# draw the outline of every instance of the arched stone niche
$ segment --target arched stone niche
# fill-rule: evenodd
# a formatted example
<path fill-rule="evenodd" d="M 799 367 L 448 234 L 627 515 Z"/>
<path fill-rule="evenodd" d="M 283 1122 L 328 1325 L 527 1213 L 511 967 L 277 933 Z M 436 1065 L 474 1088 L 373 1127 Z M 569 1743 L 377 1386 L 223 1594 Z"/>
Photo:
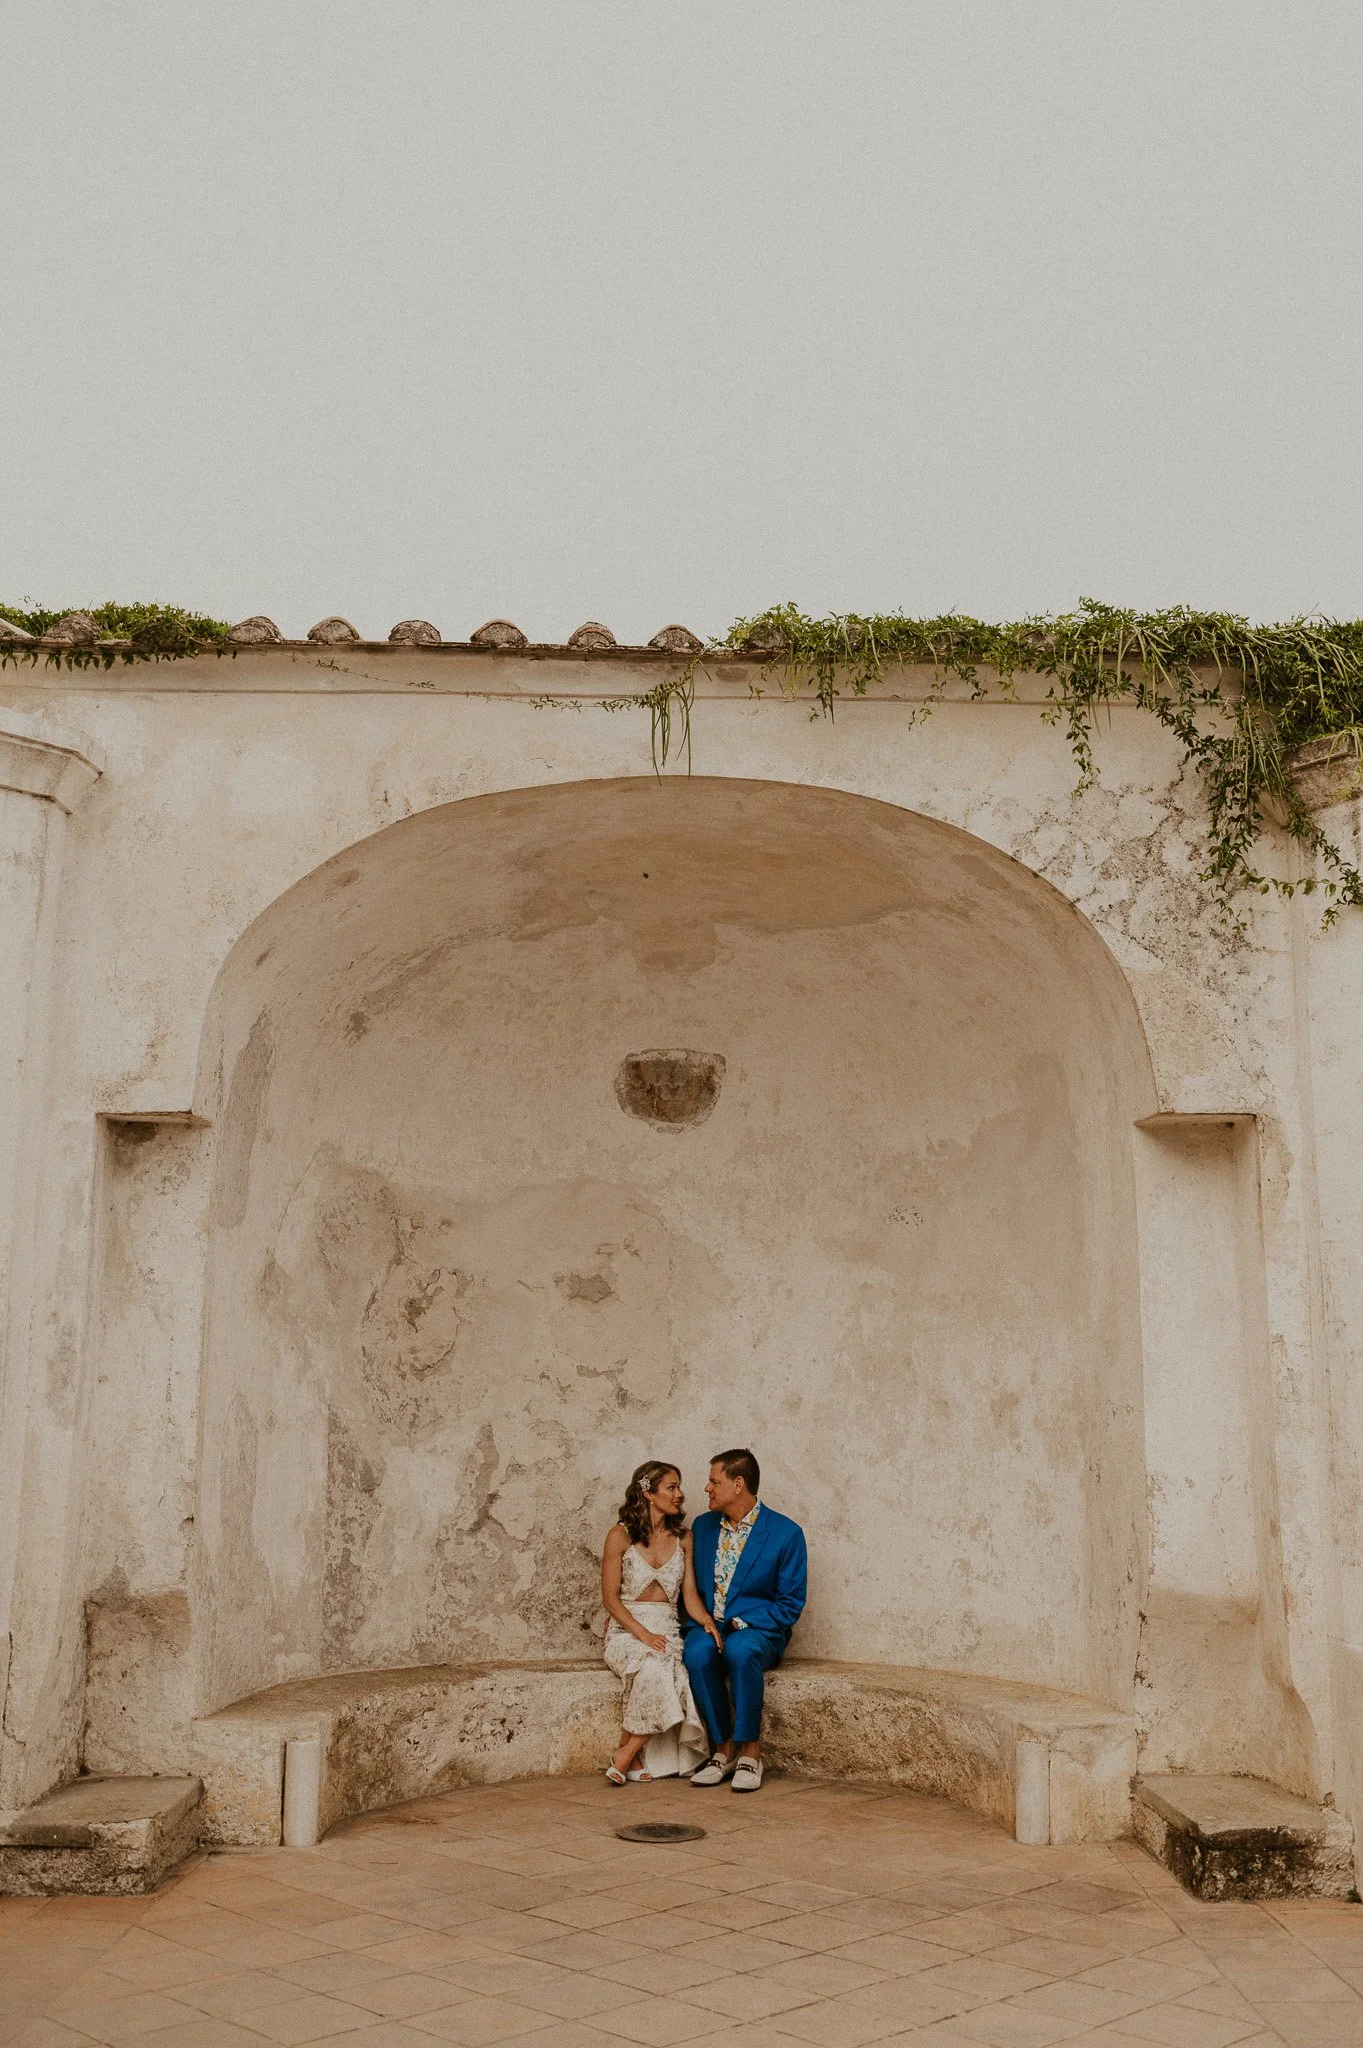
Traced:
<path fill-rule="evenodd" d="M 678 1459 L 696 1510 L 709 1454 L 743 1441 L 760 1451 L 767 1497 L 805 1522 L 812 1542 L 811 1602 L 795 1646 L 806 1654 L 982 1671 L 1129 1702 L 1144 1565 L 1144 1468 L 1131 1124 L 1155 1106 L 1149 1060 L 1125 979 L 1090 925 L 1048 884 L 963 831 L 869 799 L 824 790 L 699 777 L 560 785 L 455 802 L 396 824 L 317 869 L 252 924 L 224 965 L 207 1022 L 198 1106 L 218 1129 L 201 1434 L 201 1703 L 212 1706 L 297 1674 L 477 1657 L 550 1658 L 592 1650 L 598 1548 L 630 1469 L 648 1454 Z M 723 1082 L 703 1119 L 667 1129 L 621 1109 L 615 1081 L 628 1057 L 661 1046 L 723 1060 Z"/>

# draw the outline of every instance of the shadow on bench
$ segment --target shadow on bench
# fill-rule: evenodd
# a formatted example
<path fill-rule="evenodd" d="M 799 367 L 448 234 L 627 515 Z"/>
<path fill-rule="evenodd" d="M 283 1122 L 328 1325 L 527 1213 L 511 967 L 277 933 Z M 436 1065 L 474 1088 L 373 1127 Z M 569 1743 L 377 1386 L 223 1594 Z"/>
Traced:
<path fill-rule="evenodd" d="M 319 1823 L 322 1832 L 346 1817 L 452 1788 L 545 1774 L 590 1773 L 602 1767 L 619 1734 L 620 1684 L 596 1661 L 356 1671 L 278 1685 L 194 1722 L 193 1769 L 205 1782 L 204 1840 L 225 1844 L 271 1844 L 280 1841 L 285 1742 L 317 1737 L 323 1762 Z M 901 1667 L 791 1659 L 768 1679 L 766 1750 L 772 1763 L 804 1774 L 906 1788 L 945 1797 L 1014 1828 L 1020 1745 L 1030 1744 L 1030 1814 L 1053 1843 L 1109 1839 L 1130 1832 L 1136 1733 L 1132 1719 L 1080 1697 L 998 1680 Z"/>

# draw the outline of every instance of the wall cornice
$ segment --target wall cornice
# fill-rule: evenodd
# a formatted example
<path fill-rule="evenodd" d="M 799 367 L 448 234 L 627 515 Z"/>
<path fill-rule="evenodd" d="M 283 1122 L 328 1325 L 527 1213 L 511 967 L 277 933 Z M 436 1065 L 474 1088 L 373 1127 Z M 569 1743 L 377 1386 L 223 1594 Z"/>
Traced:
<path fill-rule="evenodd" d="M 721 648 L 691 658 L 666 649 L 535 644 L 507 647 L 448 642 L 437 646 L 362 641 L 328 644 L 284 640 L 205 652 L 162 662 L 102 663 L 59 669 L 20 666 L 3 684 L 11 702 L 77 701 L 83 697 L 274 694 L 456 696 L 529 699 L 539 703 L 589 703 L 650 691 L 688 676 L 695 700 L 782 702 L 788 694 L 807 709 L 817 702 L 812 678 L 803 675 L 792 684 L 782 662 L 768 655 Z M 1023 670 L 1003 690 L 993 670 L 982 664 L 979 679 L 990 687 L 982 698 L 976 685 L 928 663 L 892 663 L 859 694 L 847 677 L 841 681 L 837 715 L 871 702 L 954 703 L 994 712 L 1045 704 L 1053 681 L 1045 675 Z M 1114 717 L 1149 717 L 1135 702 L 1109 706 Z"/>
<path fill-rule="evenodd" d="M 0 788 L 50 801 L 68 814 L 76 810 L 99 778 L 101 770 L 77 750 L 11 732 L 0 732 Z"/>

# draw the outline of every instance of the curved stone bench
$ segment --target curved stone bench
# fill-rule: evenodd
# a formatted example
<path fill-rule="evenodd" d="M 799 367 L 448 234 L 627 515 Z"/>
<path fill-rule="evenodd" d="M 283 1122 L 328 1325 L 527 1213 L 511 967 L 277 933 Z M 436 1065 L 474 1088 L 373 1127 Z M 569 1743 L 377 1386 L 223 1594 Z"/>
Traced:
<path fill-rule="evenodd" d="M 1137 1767 L 1135 1720 L 1083 1697 L 1009 1681 L 911 1667 L 864 1665 L 817 1660 L 790 1660 L 769 1678 L 763 1741 L 773 1761 L 809 1775 L 887 1784 L 945 1797 L 1014 1828 L 1017 1752 L 1020 1742 L 1041 1743 L 1046 1751 L 1051 1842 L 1113 1839 L 1131 1832 L 1132 1781 Z"/>
<path fill-rule="evenodd" d="M 620 1683 L 596 1660 L 519 1664 L 486 1663 L 355 1671 L 284 1683 L 193 1722 L 193 1751 L 205 1788 L 204 1840 L 225 1844 L 266 1844 L 280 1841 L 285 1741 L 316 1736 L 322 1744 L 321 1832 L 349 1816 L 464 1785 L 599 1769 L 619 1737 Z"/>
<path fill-rule="evenodd" d="M 620 1683 L 595 1660 L 356 1671 L 279 1685 L 194 1722 L 191 1767 L 205 1783 L 204 1839 L 226 1845 L 271 1844 L 280 1840 L 285 1741 L 318 1737 L 324 1754 L 320 1822 L 322 1832 L 345 1817 L 460 1786 L 528 1776 L 598 1771 L 618 1738 Z M 791 1659 L 768 1679 L 767 1748 L 772 1763 L 811 1775 L 893 1785 L 951 1799 L 1013 1827 L 1018 1743 L 1041 1743 L 1047 1754 L 1051 1841 L 1107 1840 L 1130 1831 L 1136 1749 L 1133 1719 L 1078 1696 L 991 1679 L 912 1668 Z"/>

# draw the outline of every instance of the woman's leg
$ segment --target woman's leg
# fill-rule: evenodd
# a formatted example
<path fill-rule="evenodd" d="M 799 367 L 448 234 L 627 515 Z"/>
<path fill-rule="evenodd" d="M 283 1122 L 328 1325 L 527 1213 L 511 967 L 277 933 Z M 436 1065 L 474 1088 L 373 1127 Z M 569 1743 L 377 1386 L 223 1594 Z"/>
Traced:
<path fill-rule="evenodd" d="M 648 1734 L 635 1734 L 624 1732 L 620 1744 L 611 1759 L 616 1768 L 623 1772 L 630 1768 L 646 1746 L 650 1738 Z"/>
<path fill-rule="evenodd" d="M 621 1774 L 637 1763 L 653 1734 L 667 1722 L 659 1719 L 656 1698 L 658 1672 L 664 1668 L 664 1660 L 625 1632 L 611 1627 L 604 1648 L 606 1665 L 623 1680 L 625 1689 L 621 1741 L 612 1758 L 612 1769 Z"/>

